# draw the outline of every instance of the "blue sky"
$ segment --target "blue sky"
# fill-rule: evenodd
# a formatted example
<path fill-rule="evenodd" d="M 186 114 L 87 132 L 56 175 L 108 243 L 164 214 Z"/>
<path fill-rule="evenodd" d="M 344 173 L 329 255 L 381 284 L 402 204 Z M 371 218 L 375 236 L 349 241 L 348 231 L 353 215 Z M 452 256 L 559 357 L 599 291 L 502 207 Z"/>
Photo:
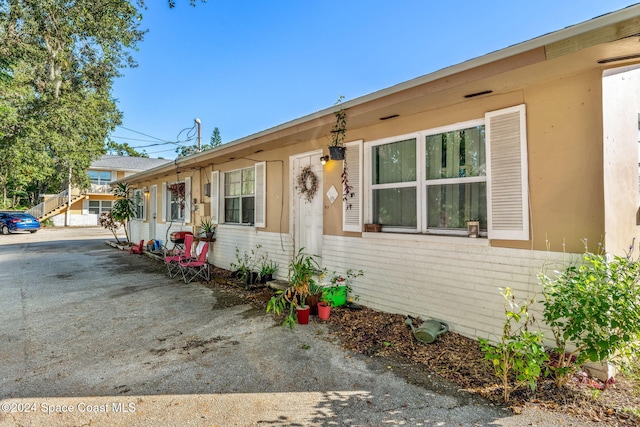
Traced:
<path fill-rule="evenodd" d="M 398 0 L 394 2 L 374 0 L 211 0 L 192 8 L 185 0 L 178 0 L 176 9 L 169 9 L 166 0 L 151 0 L 143 14 L 142 27 L 149 30 L 134 56 L 139 64 L 137 68 L 127 69 L 114 86 L 114 97 L 124 115 L 123 124 L 112 133 L 112 139 L 147 151 L 151 157 L 175 158 L 175 145 L 148 146 L 161 141 L 183 140 L 193 132 L 180 130 L 193 127 L 196 116 L 202 121 L 202 143 L 208 143 L 214 127 L 219 127 L 223 142 L 229 142 L 332 106 L 342 96 L 349 100 L 563 28 L 633 4 L 635 0 L 538 0 L 534 2 L 494 1 L 488 2 L 470 1 Z"/>

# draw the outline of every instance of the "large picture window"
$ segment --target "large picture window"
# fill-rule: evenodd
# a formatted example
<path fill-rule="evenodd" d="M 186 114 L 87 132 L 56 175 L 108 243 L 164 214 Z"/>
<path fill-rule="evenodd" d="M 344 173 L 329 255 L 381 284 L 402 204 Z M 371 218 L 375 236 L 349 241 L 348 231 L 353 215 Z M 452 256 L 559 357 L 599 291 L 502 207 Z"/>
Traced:
<path fill-rule="evenodd" d="M 481 220 L 481 231 L 487 228 L 486 152 L 484 119 L 452 127 L 441 128 L 377 142 L 370 144 L 370 217 L 372 222 L 380 224 L 387 230 L 451 234 L 464 234 L 467 220 Z"/>
<path fill-rule="evenodd" d="M 251 225 L 255 223 L 255 168 L 251 167 L 228 172 L 224 173 L 224 204 L 225 222 L 229 223 L 244 224 Z"/>

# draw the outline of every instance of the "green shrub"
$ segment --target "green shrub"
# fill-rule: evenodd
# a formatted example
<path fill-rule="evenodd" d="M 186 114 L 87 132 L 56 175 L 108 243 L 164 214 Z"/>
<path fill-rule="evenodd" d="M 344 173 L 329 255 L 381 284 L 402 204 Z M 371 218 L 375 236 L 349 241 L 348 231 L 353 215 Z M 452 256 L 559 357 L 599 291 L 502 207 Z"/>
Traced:
<path fill-rule="evenodd" d="M 539 378 L 548 359 L 543 344 L 543 333 L 535 332 L 527 330 L 534 320 L 529 314 L 528 309 L 533 300 L 518 305 L 510 288 L 505 288 L 501 293 L 505 300 L 504 307 L 506 319 L 503 328 L 503 333 L 498 344 L 494 346 L 486 339 L 479 339 L 479 343 L 486 360 L 490 361 L 495 373 L 502 384 L 504 401 L 508 402 L 511 393 L 523 386 L 529 386 L 530 390 L 535 390 Z"/>
<path fill-rule="evenodd" d="M 580 365 L 588 361 L 595 362 L 609 362 L 620 365 L 632 355 L 638 347 L 640 335 L 640 264 L 629 255 L 625 257 L 613 256 L 585 252 L 584 263 L 578 266 L 570 266 L 563 272 L 556 272 L 555 277 L 540 274 L 544 297 L 544 318 L 555 338 L 557 362 L 551 367 L 558 387 L 564 386 Z"/>

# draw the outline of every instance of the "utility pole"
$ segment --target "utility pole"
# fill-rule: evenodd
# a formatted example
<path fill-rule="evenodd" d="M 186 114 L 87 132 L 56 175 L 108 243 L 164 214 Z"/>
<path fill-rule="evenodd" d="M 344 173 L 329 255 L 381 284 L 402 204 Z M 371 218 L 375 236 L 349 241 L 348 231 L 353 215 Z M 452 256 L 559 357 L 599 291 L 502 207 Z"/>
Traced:
<path fill-rule="evenodd" d="M 198 153 L 201 152 L 201 122 L 199 118 L 195 118 L 194 120 L 197 126 L 197 151 Z"/>

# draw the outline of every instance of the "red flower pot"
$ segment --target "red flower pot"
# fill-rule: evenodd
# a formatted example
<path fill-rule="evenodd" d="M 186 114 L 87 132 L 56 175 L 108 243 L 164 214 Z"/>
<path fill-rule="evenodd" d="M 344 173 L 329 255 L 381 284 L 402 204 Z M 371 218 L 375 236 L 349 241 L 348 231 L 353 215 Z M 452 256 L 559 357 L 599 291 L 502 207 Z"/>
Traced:
<path fill-rule="evenodd" d="M 304 306 L 300 306 L 296 308 L 296 312 L 297 316 L 298 324 L 308 324 L 309 320 L 310 311 L 310 307 L 306 305 Z"/>

